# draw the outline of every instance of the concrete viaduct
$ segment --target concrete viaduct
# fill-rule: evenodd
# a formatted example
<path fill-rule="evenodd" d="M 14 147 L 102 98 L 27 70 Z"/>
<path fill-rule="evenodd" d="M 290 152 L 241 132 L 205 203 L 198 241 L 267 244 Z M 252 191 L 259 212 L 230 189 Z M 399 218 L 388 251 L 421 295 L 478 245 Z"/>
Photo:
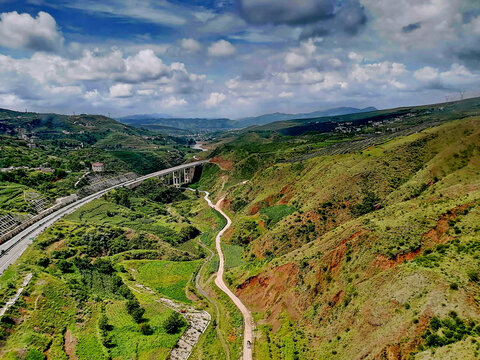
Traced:
<path fill-rule="evenodd" d="M 121 183 L 102 190 L 75 201 L 71 202 L 60 208 L 51 208 L 40 216 L 35 217 L 32 221 L 25 224 L 21 228 L 16 229 L 10 240 L 0 244 L 0 275 L 15 261 L 20 257 L 20 256 L 33 241 L 33 239 L 64 216 L 73 212 L 91 201 L 99 198 L 114 189 L 121 187 L 133 188 L 139 185 L 144 181 L 150 178 L 156 177 L 163 178 L 165 182 L 178 187 L 182 184 L 190 183 L 193 179 L 196 168 L 211 160 L 204 160 L 181 165 L 149 174 L 130 180 Z"/>
<path fill-rule="evenodd" d="M 187 184 L 192 182 L 194 178 L 195 173 L 195 169 L 200 166 L 209 161 L 210 160 L 204 160 L 181 165 L 167 169 L 166 169 L 137 178 L 123 185 L 131 189 L 135 188 L 148 178 L 157 177 L 163 180 L 164 183 L 168 185 L 172 185 L 179 188 L 183 184 Z"/>

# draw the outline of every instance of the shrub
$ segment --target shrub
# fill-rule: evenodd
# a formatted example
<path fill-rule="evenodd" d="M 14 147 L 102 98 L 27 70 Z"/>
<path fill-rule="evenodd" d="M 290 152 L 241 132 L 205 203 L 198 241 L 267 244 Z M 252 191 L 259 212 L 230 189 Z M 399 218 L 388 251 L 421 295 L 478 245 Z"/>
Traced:
<path fill-rule="evenodd" d="M 46 357 L 43 353 L 38 350 L 34 349 L 30 349 L 32 350 L 29 350 L 26 357 L 25 356 L 25 360 L 45 360 L 46 358 Z"/>
<path fill-rule="evenodd" d="M 352 207 L 351 211 L 354 216 L 360 216 L 369 213 L 373 211 L 380 200 L 380 198 L 376 196 L 373 192 L 367 192 L 365 197 L 364 198 L 361 203 L 357 204 Z"/>
<path fill-rule="evenodd" d="M 458 290 L 458 284 L 456 283 L 451 283 L 450 285 L 450 289 L 454 290 Z"/>
<path fill-rule="evenodd" d="M 126 302 L 126 309 L 129 314 L 131 314 L 136 308 L 141 307 L 136 299 L 131 299 Z"/>
<path fill-rule="evenodd" d="M 145 311 L 143 308 L 139 307 L 132 311 L 131 315 L 135 322 L 140 323 L 144 320 L 143 317 Z"/>
<path fill-rule="evenodd" d="M 139 328 L 140 332 L 144 335 L 150 335 L 154 332 L 148 323 L 141 323 L 139 326 Z"/>
<path fill-rule="evenodd" d="M 57 266 L 62 273 L 68 273 L 73 272 L 72 266 L 74 265 L 69 261 L 67 260 L 61 260 L 57 262 Z"/>
<path fill-rule="evenodd" d="M 479 280 L 479 276 L 478 271 L 474 270 L 471 270 L 467 272 L 467 275 L 470 281 L 474 282 L 478 282 Z"/>
<path fill-rule="evenodd" d="M 178 235 L 178 241 L 179 243 L 183 243 L 196 237 L 200 235 L 200 231 L 195 227 L 191 225 L 189 225 L 181 229 Z"/>
<path fill-rule="evenodd" d="M 46 268 L 50 263 L 50 259 L 46 256 L 41 256 L 37 261 L 37 265 Z"/>
<path fill-rule="evenodd" d="M 186 323 L 182 316 L 178 313 L 177 312 L 173 312 L 166 320 L 163 325 L 163 326 L 165 330 L 168 334 L 175 334 L 179 332 L 182 327 L 186 325 Z"/>
<path fill-rule="evenodd" d="M 106 315 L 104 314 L 100 317 L 99 322 L 99 327 L 101 331 L 105 332 L 110 330 L 110 327 L 108 323 L 108 319 Z"/>

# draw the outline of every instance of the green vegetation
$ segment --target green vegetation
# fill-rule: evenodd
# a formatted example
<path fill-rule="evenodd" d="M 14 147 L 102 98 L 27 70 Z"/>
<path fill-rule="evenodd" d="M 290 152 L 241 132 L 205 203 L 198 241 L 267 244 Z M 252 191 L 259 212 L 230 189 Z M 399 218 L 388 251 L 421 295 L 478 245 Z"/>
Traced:
<path fill-rule="evenodd" d="M 263 214 L 267 216 L 268 222 L 269 225 L 273 225 L 277 223 L 283 218 L 295 212 L 295 208 L 291 206 L 283 205 L 278 205 L 276 206 L 272 206 L 261 210 L 260 212 Z"/>
<path fill-rule="evenodd" d="M 242 246 L 237 245 L 233 245 L 222 243 L 222 250 L 224 254 L 225 258 L 225 269 L 228 269 L 243 265 L 244 261 L 242 260 L 242 256 L 244 249 Z"/>
<path fill-rule="evenodd" d="M 329 358 L 350 359 L 356 356 L 379 357 L 389 353 L 403 359 L 445 358 L 453 350 L 459 358 L 472 359 L 478 357 L 480 336 L 475 330 L 480 318 L 476 305 L 478 297 L 479 270 L 478 222 L 480 199 L 479 98 L 462 102 L 384 111 L 340 117 L 336 121 L 350 121 L 362 131 L 345 133 L 313 126 L 310 120 L 284 122 L 224 135 L 213 154 L 225 162 L 230 162 L 234 168 L 220 171 L 212 187 L 217 197 L 226 197 L 226 210 L 232 211 L 233 229 L 226 233 L 223 247 L 230 267 L 226 277 L 241 299 L 256 315 L 259 332 L 255 345 L 257 358 L 268 359 L 284 358 L 317 359 Z M 435 330 L 427 324 L 436 317 L 443 325 Z M 459 314 L 456 318 L 446 317 L 452 310 Z"/>
<path fill-rule="evenodd" d="M 433 348 L 445 346 L 462 340 L 468 336 L 480 336 L 480 327 L 473 321 L 464 321 L 458 317 L 457 312 L 451 311 L 448 317 L 441 320 L 439 318 L 435 317 L 430 320 L 430 329 L 427 329 L 422 336 L 425 340 L 425 347 L 429 347 Z"/>
<path fill-rule="evenodd" d="M 74 354 L 79 359 L 116 359 L 147 358 L 166 359 L 187 326 L 183 321 L 172 321 L 173 312 L 156 300 L 163 296 L 191 304 L 186 292 L 191 290 L 192 280 L 202 262 L 203 251 L 194 247 L 194 239 L 211 226 L 201 212 L 207 205 L 193 193 L 165 187 L 156 180 L 145 183 L 134 190 L 119 189 L 73 213 L 45 231 L 14 265 L 0 277 L 0 301 L 4 304 L 16 291 L 27 271 L 36 274 L 19 301 L 0 322 L 0 335 L 4 351 L 0 354 L 1 359 L 18 359 L 45 353 L 47 359 L 67 359 Z M 192 243 L 190 248 L 179 249 L 176 245 Z M 164 259 L 160 260 L 132 260 L 128 259 Z M 210 218 L 215 219 L 214 213 L 210 213 Z M 166 326 L 170 320 L 172 327 Z"/>
<path fill-rule="evenodd" d="M 163 325 L 165 330 L 168 334 L 175 334 L 179 332 L 186 324 L 185 320 L 183 318 L 179 313 L 173 312 L 165 321 Z"/>
<path fill-rule="evenodd" d="M 155 290 L 159 293 L 169 298 L 187 303 L 192 303 L 186 296 L 185 291 L 187 285 L 201 263 L 201 261 L 175 262 L 165 261 L 135 260 L 131 260 L 122 263 L 135 280 Z"/>

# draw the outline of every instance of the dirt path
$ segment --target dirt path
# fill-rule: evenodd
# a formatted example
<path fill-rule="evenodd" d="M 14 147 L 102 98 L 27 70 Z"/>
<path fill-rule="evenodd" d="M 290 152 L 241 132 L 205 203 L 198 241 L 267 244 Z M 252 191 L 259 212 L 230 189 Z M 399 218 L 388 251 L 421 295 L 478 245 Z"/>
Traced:
<path fill-rule="evenodd" d="M 241 312 L 244 322 L 243 356 L 242 357 L 243 360 L 252 360 L 253 336 L 253 319 L 250 312 L 237 296 L 230 290 L 223 280 L 224 270 L 224 264 L 225 262 L 223 253 L 221 247 L 221 238 L 227 229 L 231 226 L 232 222 L 230 218 L 224 213 L 221 207 L 224 200 L 223 198 L 218 201 L 216 205 L 213 205 L 209 198 L 209 193 L 205 192 L 205 199 L 209 206 L 213 208 L 226 218 L 227 222 L 226 226 L 216 235 L 216 249 L 219 256 L 219 267 L 215 281 L 215 283 L 233 302 Z"/>
<path fill-rule="evenodd" d="M 207 292 L 203 287 L 200 281 L 201 273 L 205 266 L 209 263 L 212 258 L 214 254 L 212 250 L 211 250 L 204 244 L 198 239 L 198 244 L 209 252 L 209 255 L 200 269 L 197 274 L 195 279 L 195 283 L 197 288 L 201 295 L 205 297 L 215 308 L 216 312 L 216 318 L 218 322 L 220 318 L 220 311 L 217 303 Z M 217 334 L 222 344 L 222 346 L 226 355 L 227 360 L 230 360 L 230 354 L 229 349 L 223 336 L 221 333 L 219 326 L 217 326 Z"/>

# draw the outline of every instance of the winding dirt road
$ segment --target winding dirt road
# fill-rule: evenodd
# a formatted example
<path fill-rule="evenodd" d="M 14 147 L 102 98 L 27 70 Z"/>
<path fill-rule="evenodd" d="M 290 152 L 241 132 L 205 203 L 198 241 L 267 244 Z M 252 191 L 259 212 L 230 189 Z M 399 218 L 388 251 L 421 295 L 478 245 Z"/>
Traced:
<path fill-rule="evenodd" d="M 207 201 L 208 205 L 216 210 L 226 218 L 227 222 L 226 226 L 216 235 L 216 249 L 219 256 L 219 267 L 215 281 L 215 283 L 235 304 L 242 314 L 244 322 L 243 354 L 242 360 L 252 360 L 253 336 L 253 320 L 250 312 L 237 296 L 230 290 L 223 280 L 224 270 L 224 256 L 221 247 L 221 238 L 227 229 L 231 226 L 232 222 L 230 218 L 224 213 L 221 207 L 224 200 L 223 198 L 218 201 L 216 205 L 213 205 L 209 198 L 209 193 L 205 191 L 205 195 L 204 199 Z"/>

